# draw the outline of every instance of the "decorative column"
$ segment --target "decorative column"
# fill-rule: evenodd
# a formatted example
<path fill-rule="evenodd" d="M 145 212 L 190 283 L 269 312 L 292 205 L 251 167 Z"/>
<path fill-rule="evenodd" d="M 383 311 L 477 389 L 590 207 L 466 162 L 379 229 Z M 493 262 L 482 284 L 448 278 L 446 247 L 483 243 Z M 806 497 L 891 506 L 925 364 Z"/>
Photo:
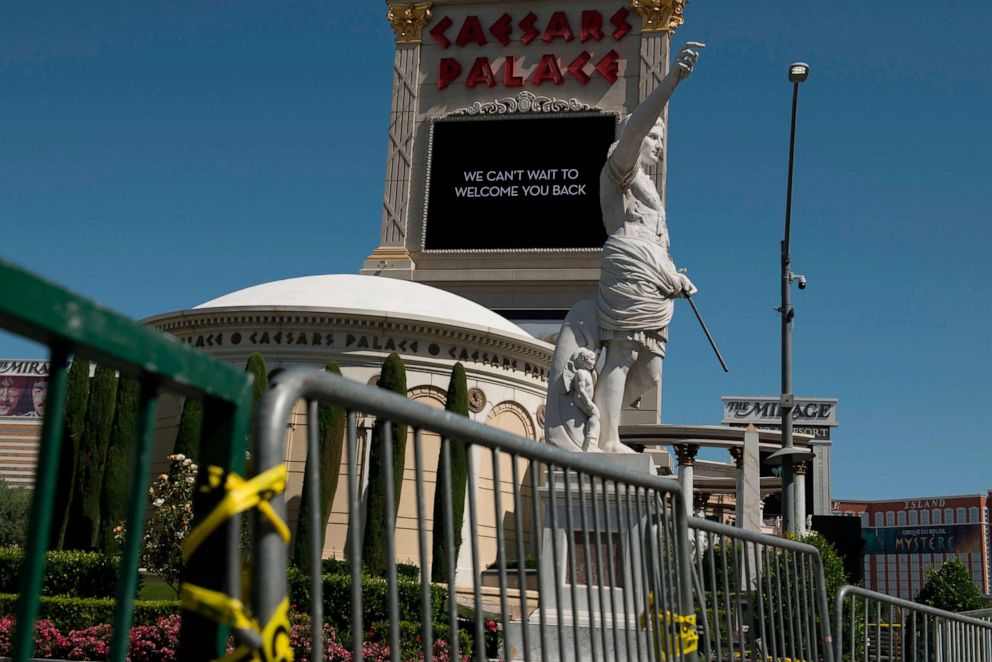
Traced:
<path fill-rule="evenodd" d="M 702 518 L 705 518 L 705 509 L 709 501 L 711 495 L 707 492 L 695 491 L 693 494 L 693 508 L 695 516 Z"/>
<path fill-rule="evenodd" d="M 413 268 L 406 244 L 408 229 L 410 182 L 413 164 L 414 130 L 418 106 L 419 63 L 422 31 L 431 18 L 431 2 L 392 3 L 388 4 L 387 17 L 396 33 L 390 121 L 388 135 L 386 173 L 380 245 L 367 259 L 362 273 L 376 273 L 393 268 Z"/>
<path fill-rule="evenodd" d="M 693 476 L 695 459 L 699 449 L 699 444 L 675 444 L 674 448 L 678 463 L 678 477 L 683 489 L 684 501 L 684 506 L 687 517 L 692 517 L 692 513 L 694 493 L 693 488 Z"/>
<path fill-rule="evenodd" d="M 639 61 L 639 79 L 638 102 L 643 101 L 660 83 L 668 71 L 671 47 L 671 36 L 677 27 L 684 22 L 683 11 L 685 0 L 631 0 L 632 8 L 642 21 Z M 666 126 L 666 132 L 663 148 L 663 158 L 660 165 L 652 166 L 648 174 L 654 179 L 663 203 L 666 199 L 667 148 L 668 142 L 668 111 L 666 106 L 663 116 Z"/>
<path fill-rule="evenodd" d="M 807 470 L 809 465 L 808 461 L 794 463 L 795 516 L 796 520 L 794 524 L 794 528 L 799 536 L 803 536 L 807 533 L 806 529 L 805 488 L 805 481 Z"/>
<path fill-rule="evenodd" d="M 728 449 L 730 455 L 734 462 L 736 468 L 735 505 L 735 523 L 737 527 L 742 527 L 744 512 L 744 491 L 743 460 L 743 448 L 734 446 Z"/>

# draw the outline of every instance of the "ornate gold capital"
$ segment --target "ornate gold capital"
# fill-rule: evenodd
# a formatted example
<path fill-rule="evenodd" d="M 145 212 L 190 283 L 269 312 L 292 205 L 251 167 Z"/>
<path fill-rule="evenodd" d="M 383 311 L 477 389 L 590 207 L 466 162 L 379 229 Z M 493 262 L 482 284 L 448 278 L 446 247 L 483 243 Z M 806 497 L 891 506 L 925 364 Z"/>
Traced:
<path fill-rule="evenodd" d="M 417 3 L 388 3 L 387 18 L 390 22 L 396 34 L 395 44 L 399 45 L 408 44 L 421 44 L 421 31 L 431 18 L 431 2 L 421 2 Z"/>
<path fill-rule="evenodd" d="M 675 444 L 674 447 L 679 466 L 691 466 L 695 464 L 695 459 L 699 449 L 699 444 Z"/>
<path fill-rule="evenodd" d="M 642 18 L 642 33 L 651 33 L 662 32 L 673 33 L 678 26 L 684 23 L 683 11 L 686 0 L 631 0 L 632 9 Z"/>
<path fill-rule="evenodd" d="M 744 463 L 743 460 L 744 457 L 743 448 L 739 447 L 732 447 L 728 449 L 731 456 L 734 460 L 737 468 L 742 468 Z"/>

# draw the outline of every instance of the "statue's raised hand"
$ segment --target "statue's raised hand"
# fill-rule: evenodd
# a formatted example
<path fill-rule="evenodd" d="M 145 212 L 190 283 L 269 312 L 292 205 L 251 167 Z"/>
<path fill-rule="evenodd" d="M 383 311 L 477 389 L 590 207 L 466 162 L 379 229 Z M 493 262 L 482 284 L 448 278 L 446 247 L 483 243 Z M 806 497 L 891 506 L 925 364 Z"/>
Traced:
<path fill-rule="evenodd" d="M 691 74 L 699 55 L 699 50 L 705 48 L 705 44 L 700 42 L 687 42 L 680 51 L 676 57 L 676 66 L 678 70 L 679 80 L 685 79 Z"/>

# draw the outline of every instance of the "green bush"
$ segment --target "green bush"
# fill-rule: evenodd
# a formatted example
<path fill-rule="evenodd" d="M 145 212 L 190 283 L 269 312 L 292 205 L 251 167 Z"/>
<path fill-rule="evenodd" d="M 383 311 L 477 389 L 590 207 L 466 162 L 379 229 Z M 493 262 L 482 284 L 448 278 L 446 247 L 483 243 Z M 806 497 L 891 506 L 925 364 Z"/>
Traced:
<path fill-rule="evenodd" d="M 0 477 L 0 547 L 19 546 L 24 544 L 30 513 L 32 491 L 27 488 L 10 486 Z"/>
<path fill-rule="evenodd" d="M 107 452 L 116 404 L 117 378 L 116 372 L 110 367 L 98 365 L 93 376 L 86 412 L 84 430 L 78 446 L 76 468 L 63 549 L 92 550 L 98 548 L 101 511 L 100 500 L 106 463 Z"/>
<path fill-rule="evenodd" d="M 55 486 L 49 546 L 53 549 L 62 549 L 67 526 L 78 459 L 78 449 L 85 425 L 85 417 L 89 395 L 89 362 L 78 358 L 74 358 L 69 369 L 64 419 L 63 441 L 60 447 L 58 477 Z"/>
<path fill-rule="evenodd" d="M 67 551 L 49 551 L 46 555 L 45 569 L 43 579 L 42 594 L 49 596 L 71 596 L 83 598 L 108 598 L 114 595 L 118 572 L 119 557 L 95 552 Z M 20 549 L 0 549 L 0 593 L 15 593 L 19 591 L 19 576 L 23 553 Z"/>
<path fill-rule="evenodd" d="M 464 508 L 467 485 L 468 459 L 468 447 L 463 441 L 452 439 L 449 444 L 450 468 L 444 461 L 443 453 L 438 459 L 437 472 L 437 486 L 433 503 L 432 560 L 431 576 L 434 582 L 447 582 L 449 571 L 454 571 L 462 542 L 461 532 L 464 519 Z M 466 372 L 461 362 L 454 364 L 449 383 L 444 410 L 464 416 L 469 416 Z M 446 510 L 450 502 L 452 513 L 452 522 L 454 558 L 448 560 L 445 528 Z M 445 494 L 441 486 L 450 480 L 450 494 Z"/>
<path fill-rule="evenodd" d="M 293 555 L 295 563 L 305 570 L 309 567 L 309 548 L 311 539 L 310 524 L 311 514 L 308 494 L 311 488 L 309 484 L 312 461 L 317 463 L 318 484 L 319 520 L 321 524 L 316 534 L 319 539 L 319 549 L 323 549 L 326 530 L 339 480 L 340 468 L 344 443 L 344 435 L 347 417 L 343 408 L 320 402 L 318 409 L 318 450 L 316 458 L 311 458 L 309 453 L 306 459 L 302 495 L 293 545 Z M 325 370 L 340 376 L 340 368 L 336 362 L 330 360 L 325 366 Z"/>
<path fill-rule="evenodd" d="M 38 618 L 51 620 L 59 630 L 66 631 L 81 629 L 103 624 L 113 623 L 114 602 L 113 598 L 78 598 L 62 596 L 43 596 L 40 600 L 40 609 Z M 159 616 L 168 616 L 179 613 L 179 601 L 151 601 L 135 600 L 134 605 L 134 625 L 153 625 Z M 15 612 L 17 598 L 15 594 L 0 593 L 0 614 L 11 614 Z"/>
<path fill-rule="evenodd" d="M 366 500 L 367 505 L 362 553 L 362 557 L 369 571 L 377 575 L 384 575 L 388 561 L 386 557 L 386 521 L 387 508 L 391 508 L 394 516 L 398 511 L 404 472 L 407 426 L 390 422 L 379 416 L 373 427 L 368 464 L 369 483 Z M 407 391 L 405 368 L 400 356 L 394 352 L 387 357 L 382 366 L 378 387 L 405 396 Z M 387 504 L 385 480 L 386 472 L 384 449 L 387 425 L 391 426 L 392 471 L 393 483 L 393 504 Z"/>
<path fill-rule="evenodd" d="M 322 586 L 325 620 L 340 631 L 350 629 L 351 617 L 351 586 L 350 575 L 329 573 L 322 576 Z M 363 620 L 366 625 L 379 621 L 388 620 L 388 585 L 386 579 L 362 574 L 363 606 Z M 397 579 L 400 619 L 422 623 L 419 581 L 403 577 Z M 288 576 L 289 601 L 298 611 L 309 612 L 310 606 L 309 577 L 297 568 L 291 566 Z M 445 587 L 434 585 L 431 589 L 431 620 L 435 622 L 443 620 L 447 593 Z"/>

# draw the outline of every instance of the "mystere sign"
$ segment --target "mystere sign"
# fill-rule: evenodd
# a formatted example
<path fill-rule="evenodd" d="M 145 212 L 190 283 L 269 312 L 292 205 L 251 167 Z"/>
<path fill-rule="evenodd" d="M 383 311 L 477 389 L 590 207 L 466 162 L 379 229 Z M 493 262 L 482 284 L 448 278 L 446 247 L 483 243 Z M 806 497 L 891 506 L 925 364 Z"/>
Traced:
<path fill-rule="evenodd" d="M 871 554 L 959 553 L 981 553 L 984 541 L 981 526 L 974 524 L 931 526 L 905 528 L 867 528 L 862 530 L 866 543 L 866 553 Z"/>
<path fill-rule="evenodd" d="M 597 113 L 578 113 L 535 117 L 495 117 L 436 120 L 432 125 L 427 202 L 423 238 L 423 250 L 480 250 L 599 249 L 606 239 L 599 206 L 599 176 L 615 134 L 616 115 Z"/>
<path fill-rule="evenodd" d="M 446 54 L 438 59 L 436 86 L 442 90 L 454 84 L 462 84 L 469 88 L 478 86 L 516 88 L 527 86 L 558 85 L 570 79 L 584 86 L 597 77 L 611 84 L 618 80 L 620 55 L 611 45 L 624 39 L 632 30 L 629 9 L 621 6 L 614 11 L 602 12 L 593 9 L 576 12 L 555 11 L 542 16 L 533 12 L 514 14 L 505 12 L 493 21 L 484 21 L 474 14 L 457 20 L 445 15 L 437 17 L 428 35 Z M 523 58 L 517 55 L 498 54 L 473 57 L 469 49 L 463 56 L 460 51 L 474 47 L 496 48 L 505 47 L 517 43 L 545 51 L 528 59 L 537 61 L 531 72 L 524 74 L 519 63 Z M 554 51 L 555 47 L 571 42 L 587 46 L 576 54 L 571 53 L 566 57 Z"/>

